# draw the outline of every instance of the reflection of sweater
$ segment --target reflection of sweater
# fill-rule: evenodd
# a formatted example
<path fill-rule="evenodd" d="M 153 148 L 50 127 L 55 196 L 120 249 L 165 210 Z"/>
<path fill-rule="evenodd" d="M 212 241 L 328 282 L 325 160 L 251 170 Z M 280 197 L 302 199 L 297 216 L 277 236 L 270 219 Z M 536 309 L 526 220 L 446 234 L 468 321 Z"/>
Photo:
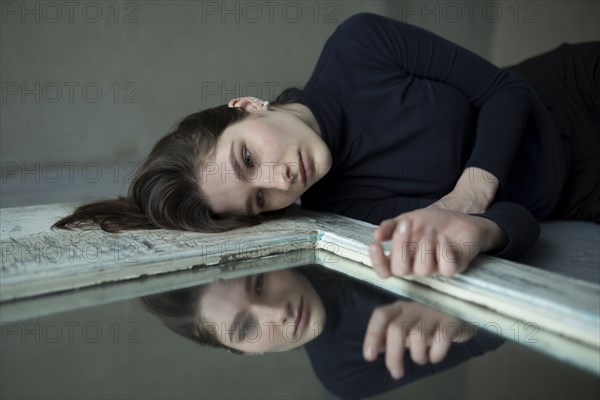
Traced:
<path fill-rule="evenodd" d="M 542 101 L 529 82 L 514 70 L 498 68 L 475 54 L 421 28 L 373 14 L 363 13 L 351 17 L 341 24 L 326 43 L 311 77 L 303 90 L 292 88 L 281 94 L 282 98 L 291 98 L 307 106 L 318 121 L 324 140 L 332 152 L 333 164 L 329 173 L 301 197 L 302 205 L 313 209 L 333 212 L 375 224 L 414 209 L 425 207 L 450 192 L 466 167 L 478 167 L 490 172 L 500 180 L 500 187 L 492 205 L 480 216 L 492 220 L 505 230 L 509 239 L 507 245 L 487 254 L 514 259 L 526 252 L 536 241 L 541 230 L 538 221 L 548 216 L 559 200 L 566 174 L 565 154 L 557 128 Z"/>
<path fill-rule="evenodd" d="M 377 395 L 395 389 L 422 378 L 447 369 L 498 347 L 504 342 L 501 338 L 481 330 L 469 341 L 462 343 L 454 343 L 441 363 L 421 366 L 412 362 L 409 351 L 405 351 L 404 360 L 405 375 L 397 381 L 390 374 L 385 364 L 385 356 L 382 352 L 374 362 L 368 362 L 364 359 L 362 350 L 365 332 L 373 310 L 377 306 L 388 304 L 402 298 L 379 289 L 369 284 L 356 281 L 320 267 L 307 266 L 298 268 L 311 282 L 324 303 L 327 319 L 322 333 L 304 346 L 307 352 L 316 375 L 328 391 L 337 397 L 345 399 L 363 398 Z"/>

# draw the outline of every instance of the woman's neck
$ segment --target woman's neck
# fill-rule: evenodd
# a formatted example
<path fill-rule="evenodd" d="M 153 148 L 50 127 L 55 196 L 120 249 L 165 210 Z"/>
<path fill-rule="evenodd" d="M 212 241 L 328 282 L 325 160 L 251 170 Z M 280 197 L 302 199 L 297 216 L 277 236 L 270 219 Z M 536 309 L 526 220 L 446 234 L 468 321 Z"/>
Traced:
<path fill-rule="evenodd" d="M 288 112 L 299 118 L 301 120 L 320 136 L 322 136 L 320 128 L 318 123 L 316 119 L 310 109 L 304 105 L 300 103 L 291 103 L 287 104 L 282 104 L 275 106 L 279 109 L 283 111 Z"/>

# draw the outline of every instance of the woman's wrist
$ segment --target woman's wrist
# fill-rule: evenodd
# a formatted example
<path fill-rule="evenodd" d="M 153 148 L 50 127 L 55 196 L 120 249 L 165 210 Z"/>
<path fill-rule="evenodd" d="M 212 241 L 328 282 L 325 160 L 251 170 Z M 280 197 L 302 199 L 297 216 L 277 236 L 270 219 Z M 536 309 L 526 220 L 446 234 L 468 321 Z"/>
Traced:
<path fill-rule="evenodd" d="M 495 176 L 487 171 L 477 167 L 467 167 L 464 171 L 454 187 L 453 192 L 472 199 L 473 202 L 477 203 L 485 210 L 487 209 L 493 200 L 499 187 L 499 181 Z"/>
<path fill-rule="evenodd" d="M 499 187 L 499 183 L 495 176 L 480 168 L 474 167 L 468 167 L 463 172 L 452 191 L 427 207 L 436 207 L 447 210 L 455 211 L 467 214 L 480 214 L 486 211 L 492 202 Z"/>
<path fill-rule="evenodd" d="M 486 218 L 481 217 L 477 216 L 472 216 L 478 219 L 482 226 L 483 231 L 482 238 L 482 247 L 481 253 L 492 251 L 504 247 L 508 241 L 508 237 L 505 231 L 498 224 L 493 221 Z"/>

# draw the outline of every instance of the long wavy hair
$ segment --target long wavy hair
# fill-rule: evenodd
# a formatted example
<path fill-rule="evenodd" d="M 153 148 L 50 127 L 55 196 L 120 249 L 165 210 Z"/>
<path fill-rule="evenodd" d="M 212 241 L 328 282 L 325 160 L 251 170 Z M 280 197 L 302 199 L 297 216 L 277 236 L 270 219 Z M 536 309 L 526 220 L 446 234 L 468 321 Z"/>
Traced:
<path fill-rule="evenodd" d="M 72 214 L 57 221 L 51 228 L 70 229 L 91 229 L 99 227 L 104 231 L 113 233 L 127 230 L 146 229 L 171 229 L 202 232 L 222 232 L 242 227 L 253 226 L 267 219 L 281 216 L 282 210 L 268 212 L 254 216 L 218 214 L 210 210 L 205 192 L 200 184 L 203 164 L 215 151 L 218 139 L 229 126 L 248 119 L 258 117 L 240 108 L 230 108 L 226 104 L 188 115 L 178 122 L 173 130 L 157 142 L 134 176 L 126 196 L 92 202 L 77 207 Z M 289 109 L 289 104 L 297 101 L 296 92 L 290 88 L 282 93 L 268 106 L 268 110 Z"/>

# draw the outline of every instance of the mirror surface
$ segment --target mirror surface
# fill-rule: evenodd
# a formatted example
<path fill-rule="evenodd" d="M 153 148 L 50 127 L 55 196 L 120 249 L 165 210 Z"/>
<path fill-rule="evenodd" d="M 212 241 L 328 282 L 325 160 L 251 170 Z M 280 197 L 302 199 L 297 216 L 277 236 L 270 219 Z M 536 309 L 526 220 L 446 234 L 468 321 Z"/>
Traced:
<path fill-rule="evenodd" d="M 201 346 L 169 330 L 157 318 L 142 307 L 139 299 L 131 299 L 2 324 L 1 383 L 2 398 L 125 398 L 133 397 L 156 398 L 211 398 L 216 397 L 239 398 L 333 398 L 317 377 L 307 350 L 317 340 L 327 334 L 327 329 L 304 347 L 256 356 L 239 356 L 220 349 Z M 467 360 L 450 369 L 416 381 L 400 388 L 381 394 L 376 398 L 412 398 L 416 397 L 457 398 L 512 398 L 535 397 L 543 393 L 546 398 L 585 397 L 593 398 L 598 395 L 597 377 L 534 351 L 522 345 L 523 340 L 536 340 L 536 334 L 515 320 L 513 335 L 515 340 L 500 341 L 493 330 L 477 329 L 480 346 L 489 347 L 484 355 Z M 312 288 L 319 288 L 326 310 L 342 303 L 340 310 L 354 318 L 341 323 L 344 329 L 364 329 L 368 321 L 356 317 L 357 310 L 401 301 L 414 304 L 424 314 L 432 309 L 367 283 L 358 281 L 318 265 L 308 265 L 251 275 L 251 282 L 257 285 L 257 277 L 262 276 L 265 293 L 268 285 L 288 284 L 287 297 L 294 301 L 293 294 L 299 293 L 291 278 L 304 271 L 304 276 L 312 276 Z M 362 343 L 355 340 L 352 344 L 335 341 L 314 346 L 323 357 L 332 345 L 338 351 L 352 349 L 358 359 Z M 179 285 L 170 277 L 172 288 L 196 288 L 191 273 L 180 274 Z M 245 277 L 240 276 L 216 283 L 227 286 L 231 295 L 235 289 L 242 290 Z M 446 335 L 459 324 L 459 320 L 445 315 Z M 415 371 L 430 370 L 414 363 L 408 351 L 405 355 L 407 366 Z M 255 330 L 247 342 L 254 342 L 261 332 Z M 147 278 L 146 283 L 168 278 L 163 276 Z M 342 297 L 332 296 L 336 288 L 341 289 Z M 275 309 L 262 307 L 257 309 L 262 312 Z M 558 376 L 562 379 L 549 380 L 547 376 Z M 323 275 L 325 280 L 317 281 L 315 277 Z M 288 335 L 289 341 L 293 345 L 294 336 Z M 451 349 L 464 344 L 453 343 Z"/>

